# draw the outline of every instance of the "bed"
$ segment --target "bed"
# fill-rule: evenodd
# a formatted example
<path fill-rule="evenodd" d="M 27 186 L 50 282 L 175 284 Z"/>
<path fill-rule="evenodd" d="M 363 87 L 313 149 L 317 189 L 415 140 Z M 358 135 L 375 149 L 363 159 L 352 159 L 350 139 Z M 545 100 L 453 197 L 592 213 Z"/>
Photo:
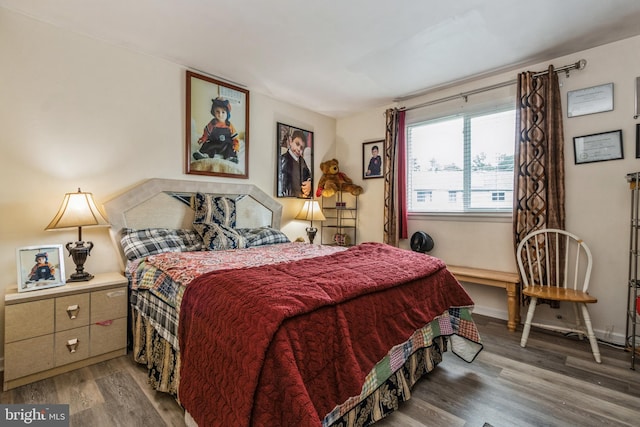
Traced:
<path fill-rule="evenodd" d="M 473 302 L 442 261 L 434 257 L 373 242 L 363 243 L 349 248 L 293 242 L 279 231 L 282 205 L 253 185 L 158 179 L 148 180 L 130 189 L 105 204 L 114 243 L 122 258 L 122 268 L 130 282 L 130 347 L 137 362 L 147 365 L 149 382 L 154 389 L 172 394 L 185 409 L 187 425 L 250 425 L 345 426 L 368 425 L 385 417 L 411 396 L 411 386 L 440 363 L 444 352 L 450 351 L 471 363 L 483 347 L 471 315 Z"/>

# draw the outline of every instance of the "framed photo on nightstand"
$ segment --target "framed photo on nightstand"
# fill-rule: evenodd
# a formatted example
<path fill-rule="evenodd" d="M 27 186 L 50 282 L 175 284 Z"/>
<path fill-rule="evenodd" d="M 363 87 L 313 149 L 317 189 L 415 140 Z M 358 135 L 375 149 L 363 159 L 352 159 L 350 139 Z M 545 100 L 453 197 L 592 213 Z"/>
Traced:
<path fill-rule="evenodd" d="M 42 245 L 19 248 L 16 253 L 17 263 L 18 291 L 21 292 L 38 290 L 53 287 L 65 285 L 65 277 L 63 253 L 63 245 Z"/>

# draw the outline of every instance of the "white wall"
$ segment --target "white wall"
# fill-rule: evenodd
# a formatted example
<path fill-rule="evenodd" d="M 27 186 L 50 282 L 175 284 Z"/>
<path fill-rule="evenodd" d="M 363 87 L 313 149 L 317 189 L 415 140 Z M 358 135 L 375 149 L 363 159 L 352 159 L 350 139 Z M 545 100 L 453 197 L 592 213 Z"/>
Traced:
<path fill-rule="evenodd" d="M 568 91 L 614 82 L 614 111 L 572 118 L 564 120 L 566 191 L 566 228 L 584 238 L 592 250 L 595 262 L 592 278 L 591 293 L 600 300 L 591 309 L 594 326 L 602 337 L 623 343 L 625 335 L 629 234 L 630 191 L 625 179 L 626 173 L 640 171 L 640 161 L 636 159 L 634 110 L 635 78 L 640 76 L 640 36 L 552 60 L 525 68 L 534 71 L 546 70 L 549 64 L 560 67 L 586 58 L 588 64 L 584 70 L 571 72 L 570 77 L 560 74 L 561 92 L 566 118 L 566 95 Z M 431 254 L 443 258 L 447 263 L 508 271 L 516 271 L 512 245 L 512 227 L 510 221 L 495 221 L 423 219 L 409 219 L 409 235 L 418 230 L 424 230 L 434 237 L 435 247 Z M 339 120 L 337 125 L 338 157 L 354 174 L 361 170 L 359 150 L 363 141 L 384 138 L 384 107 Z M 573 137 L 622 129 L 624 159 L 612 161 L 578 165 L 574 164 Z M 365 180 L 366 191 L 360 198 L 363 209 L 360 216 L 359 241 L 382 241 L 382 219 L 383 191 L 382 180 Z M 476 312 L 506 318 L 506 302 L 503 290 L 469 284 L 465 287 L 476 301 Z M 518 72 L 524 69 L 498 75 L 439 91 L 398 105 L 406 107 L 515 79 Z M 537 314 L 554 320 L 559 313 L 565 319 L 572 319 L 571 311 L 564 307 L 559 311 L 540 306 Z M 453 108 L 464 108 L 464 101 L 453 101 L 428 108 L 434 114 Z M 515 95 L 515 86 L 508 89 Z M 484 97 L 490 94 L 476 95 Z"/>
<path fill-rule="evenodd" d="M 43 231 L 56 213 L 65 192 L 73 192 L 79 187 L 94 194 L 97 203 L 101 204 L 142 181 L 153 177 L 231 182 L 238 179 L 184 175 L 185 69 L 179 65 L 130 51 L 44 24 L 0 8 L 0 187 L 2 191 L 0 199 L 0 291 L 16 285 L 16 248 L 44 244 L 63 244 L 77 239 L 77 231 Z M 269 194 L 275 195 L 276 137 L 276 121 L 315 131 L 315 170 L 318 174 L 320 161 L 335 154 L 335 119 L 277 101 L 258 93 L 250 92 L 250 140 L 249 179 L 241 181 L 255 184 Z M 85 266 L 87 271 L 94 273 L 118 270 L 118 263 L 106 229 L 88 228 L 83 230 L 83 238 L 94 242 L 95 246 Z M 283 230 L 292 239 L 306 235 L 304 229 L 309 223 L 292 220 L 302 203 L 295 199 L 277 199 L 284 205 Z M 0 343 L 4 330 L 4 311 L 0 303 Z M 65 256 L 67 275 L 76 269 L 70 258 Z"/>

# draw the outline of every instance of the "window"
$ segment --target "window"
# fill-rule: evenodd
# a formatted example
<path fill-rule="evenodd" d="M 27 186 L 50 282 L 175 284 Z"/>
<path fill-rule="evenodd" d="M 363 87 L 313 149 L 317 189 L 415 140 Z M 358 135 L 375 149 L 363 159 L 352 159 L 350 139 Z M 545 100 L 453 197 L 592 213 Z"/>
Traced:
<path fill-rule="evenodd" d="M 505 192 L 493 192 L 492 195 L 492 201 L 504 201 L 505 199 Z"/>
<path fill-rule="evenodd" d="M 408 172 L 407 204 L 409 212 L 462 213 L 487 212 L 508 212 L 512 211 L 513 191 L 515 118 L 515 111 L 512 107 L 506 110 L 496 110 L 462 114 L 407 125 L 407 158 Z"/>
<path fill-rule="evenodd" d="M 417 190 L 416 195 L 417 193 L 417 200 L 420 202 L 431 202 L 432 200 L 432 192 L 430 191 Z"/>

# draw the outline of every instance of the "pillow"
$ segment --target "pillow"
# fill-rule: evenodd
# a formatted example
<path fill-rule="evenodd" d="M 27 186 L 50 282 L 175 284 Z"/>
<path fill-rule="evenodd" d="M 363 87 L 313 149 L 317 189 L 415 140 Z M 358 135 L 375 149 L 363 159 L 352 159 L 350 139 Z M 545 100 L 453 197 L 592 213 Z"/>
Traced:
<path fill-rule="evenodd" d="M 202 237 L 204 248 L 208 250 L 220 250 L 245 248 L 248 246 L 245 238 L 233 228 L 223 225 L 215 223 L 194 223 L 194 227 L 201 237 Z"/>
<path fill-rule="evenodd" d="M 248 228 L 242 229 L 237 229 L 238 232 L 246 238 L 247 247 L 266 245 L 272 244 L 289 243 L 290 241 L 286 235 L 279 230 L 266 226 L 262 227 L 249 229 Z"/>
<path fill-rule="evenodd" d="M 206 224 L 215 223 L 228 227 L 235 228 L 236 224 L 236 203 L 235 199 L 206 193 L 195 193 L 195 210 L 194 223 L 202 223 Z"/>
<path fill-rule="evenodd" d="M 124 227 L 120 241 L 125 255 L 128 260 L 132 260 L 146 256 L 167 252 L 175 252 L 198 251 L 202 250 L 202 240 L 199 234 L 195 230 L 183 229 L 176 229 L 154 228 L 136 230 Z"/>

